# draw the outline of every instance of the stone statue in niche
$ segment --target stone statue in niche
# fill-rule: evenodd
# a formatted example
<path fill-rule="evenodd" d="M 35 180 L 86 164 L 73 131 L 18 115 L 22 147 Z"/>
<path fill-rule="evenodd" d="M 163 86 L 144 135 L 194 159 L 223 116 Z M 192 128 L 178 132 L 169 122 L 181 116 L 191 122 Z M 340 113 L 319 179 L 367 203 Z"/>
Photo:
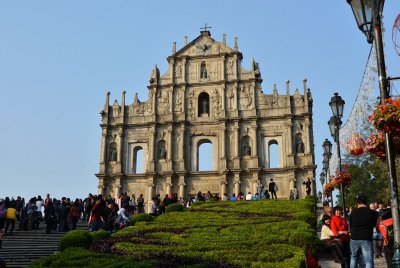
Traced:
<path fill-rule="evenodd" d="M 165 161 L 166 157 L 166 149 L 164 144 L 162 144 L 160 145 L 159 154 L 159 159 L 164 159 Z"/>
<path fill-rule="evenodd" d="M 208 103 L 207 99 L 204 98 L 202 101 L 202 107 L 201 114 L 207 114 L 208 112 Z"/>
<path fill-rule="evenodd" d="M 250 156 L 251 154 L 251 148 L 246 140 L 243 145 L 243 156 Z"/>
<path fill-rule="evenodd" d="M 304 144 L 302 139 L 302 135 L 301 133 L 297 133 L 296 136 L 295 145 L 296 143 L 296 153 L 304 153 Z"/>
<path fill-rule="evenodd" d="M 206 63 L 204 62 L 201 63 L 200 72 L 200 78 L 203 79 L 207 79 L 207 74 Z"/>
<path fill-rule="evenodd" d="M 109 161 L 117 161 L 117 150 L 116 146 L 117 147 L 115 142 L 113 142 L 111 143 L 109 149 L 110 147 L 109 157 Z"/>

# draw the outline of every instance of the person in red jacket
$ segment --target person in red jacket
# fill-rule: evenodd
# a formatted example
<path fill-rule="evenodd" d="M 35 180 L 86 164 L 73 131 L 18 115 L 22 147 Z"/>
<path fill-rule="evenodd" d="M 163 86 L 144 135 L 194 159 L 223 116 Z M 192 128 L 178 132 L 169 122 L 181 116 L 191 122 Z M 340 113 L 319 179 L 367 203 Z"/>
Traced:
<path fill-rule="evenodd" d="M 392 214 L 390 209 L 388 209 L 384 211 L 383 210 L 381 218 L 378 222 L 377 224 L 377 228 L 382 235 L 383 239 L 383 250 L 386 262 L 388 267 L 390 267 L 392 262 L 393 254 L 394 253 L 393 248 L 389 247 L 394 245 L 388 245 L 388 233 L 387 231 L 388 227 L 392 227 L 393 225 L 393 221 Z"/>
<path fill-rule="evenodd" d="M 349 230 L 348 225 L 346 220 L 342 215 L 343 209 L 339 206 L 337 206 L 333 208 L 333 215 L 331 218 L 331 229 L 335 236 L 338 237 L 342 245 L 343 254 L 346 259 L 347 266 L 350 266 L 350 246 L 349 239 L 350 241 Z"/>

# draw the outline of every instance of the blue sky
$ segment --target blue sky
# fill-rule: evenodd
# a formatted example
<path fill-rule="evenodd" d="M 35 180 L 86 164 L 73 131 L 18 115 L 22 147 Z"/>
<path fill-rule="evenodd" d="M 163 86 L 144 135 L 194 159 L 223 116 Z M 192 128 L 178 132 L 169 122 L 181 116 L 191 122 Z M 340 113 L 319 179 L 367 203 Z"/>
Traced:
<path fill-rule="evenodd" d="M 307 77 L 314 99 L 314 133 L 317 165 L 321 166 L 323 140 L 330 136 L 327 123 L 331 113 L 328 103 L 334 92 L 338 91 L 346 101 L 345 114 L 349 113 L 361 81 L 370 48 L 363 35 L 357 28 L 352 12 L 346 1 L 253 1 L 209 1 L 161 1 L 1 1 L 0 6 L 0 91 L 1 95 L 0 115 L 0 174 L 1 178 L 0 197 L 22 195 L 26 197 L 49 193 L 56 197 L 67 196 L 72 198 L 85 196 L 90 192 L 97 192 L 97 179 L 94 175 L 99 170 L 100 142 L 101 133 L 99 113 L 104 104 L 107 90 L 111 92 L 111 100 L 120 99 L 123 90 L 127 90 L 127 103 L 131 105 L 136 91 L 142 100 L 147 100 L 147 87 L 152 68 L 157 64 L 163 74 L 167 68 L 166 57 L 171 54 L 173 41 L 177 41 L 177 49 L 182 48 L 185 34 L 189 42 L 199 35 L 200 28 L 206 23 L 211 27 L 212 38 L 221 41 L 223 32 L 227 34 L 227 43 L 233 47 L 234 37 L 239 37 L 239 49 L 243 54 L 243 67 L 249 68 L 252 56 L 260 64 L 263 80 L 263 92 L 270 93 L 275 82 L 281 94 L 285 92 L 285 81 L 290 79 L 292 94 L 296 88 L 302 88 L 302 80 Z M 391 28 L 400 8 L 394 1 L 387 1 L 384 11 L 387 72 L 389 76 L 399 76 L 399 58 L 392 47 Z M 320 172 L 320 166 L 317 170 L 317 180 Z"/>

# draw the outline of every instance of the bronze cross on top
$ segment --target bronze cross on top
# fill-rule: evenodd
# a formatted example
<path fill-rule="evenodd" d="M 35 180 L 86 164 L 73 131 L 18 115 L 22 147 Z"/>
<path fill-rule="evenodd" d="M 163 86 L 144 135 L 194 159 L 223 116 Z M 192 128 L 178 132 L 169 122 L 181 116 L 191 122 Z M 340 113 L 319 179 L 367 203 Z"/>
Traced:
<path fill-rule="evenodd" d="M 204 31 L 208 31 L 207 30 L 212 28 L 213 27 L 209 27 L 208 28 L 207 23 L 205 23 L 205 26 L 200 28 L 202 31 L 204 28 Z"/>

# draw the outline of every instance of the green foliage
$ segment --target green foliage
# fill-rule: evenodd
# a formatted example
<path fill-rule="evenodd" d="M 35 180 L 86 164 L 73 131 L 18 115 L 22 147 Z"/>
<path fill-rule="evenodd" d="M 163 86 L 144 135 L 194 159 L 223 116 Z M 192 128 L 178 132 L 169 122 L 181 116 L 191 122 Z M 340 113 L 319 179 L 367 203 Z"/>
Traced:
<path fill-rule="evenodd" d="M 54 255 L 48 256 L 35 261 L 28 267 L 33 268 L 63 268 L 67 267 L 72 268 L 72 267 L 83 268 L 144 268 L 156 267 L 160 265 L 159 261 L 154 259 L 146 260 L 136 260 L 130 257 L 124 257 L 108 254 L 104 254 L 92 252 L 86 249 L 80 248 L 69 248 L 64 251 L 58 253 Z"/>
<path fill-rule="evenodd" d="M 73 230 L 64 235 L 59 244 L 59 248 L 60 250 L 64 250 L 71 247 L 76 247 L 89 248 L 92 242 L 92 237 L 88 231 L 84 230 Z"/>
<path fill-rule="evenodd" d="M 136 215 L 131 219 L 130 224 L 133 225 L 134 225 L 139 222 L 150 222 L 154 221 L 154 216 L 153 216 L 149 214 L 142 213 L 137 215 Z"/>
<path fill-rule="evenodd" d="M 98 230 L 100 231 L 96 231 L 90 232 L 90 234 L 92 237 L 92 243 L 96 243 L 98 241 L 102 239 L 110 238 L 111 236 L 111 235 L 108 231 L 102 230 Z"/>
<path fill-rule="evenodd" d="M 347 207 L 356 207 L 356 197 L 358 193 L 362 193 L 368 197 L 368 202 L 380 201 L 388 204 L 390 197 L 388 190 L 388 184 L 386 164 L 383 162 L 377 159 L 373 161 L 366 159 L 357 165 L 353 165 L 349 166 L 349 172 L 352 177 L 352 181 L 350 185 L 345 188 L 345 199 Z M 341 205 L 341 193 L 339 193 L 338 203 Z"/>
<path fill-rule="evenodd" d="M 109 259 L 116 258 L 115 265 L 110 267 L 132 267 L 130 266 L 117 266 L 128 258 L 133 263 L 139 263 L 138 260 L 151 262 L 157 260 L 152 266 L 158 266 L 162 263 L 168 263 L 176 267 L 260 267 L 281 268 L 304 267 L 304 258 L 305 252 L 315 251 L 317 239 L 316 233 L 312 226 L 315 224 L 314 211 L 315 201 L 312 197 L 304 200 L 274 200 L 223 202 L 197 202 L 188 210 L 178 213 L 166 213 L 157 217 L 141 214 L 134 217 L 142 221 L 136 221 L 134 226 L 130 226 L 113 234 L 111 238 L 93 243 L 91 249 L 101 252 L 118 252 L 124 256 L 101 254 L 106 268 L 109 263 Z M 86 252 L 89 257 L 78 259 L 72 256 L 70 262 L 63 267 L 98 267 L 93 260 L 99 258 L 95 253 Z M 60 259 L 67 258 L 63 251 L 60 256 L 38 267 L 52 267 Z M 71 265 L 74 260 L 80 265 Z"/>
<path fill-rule="evenodd" d="M 182 212 L 184 209 L 183 205 L 182 205 L 178 203 L 176 203 L 168 205 L 166 209 L 166 213 L 173 212 Z"/>

